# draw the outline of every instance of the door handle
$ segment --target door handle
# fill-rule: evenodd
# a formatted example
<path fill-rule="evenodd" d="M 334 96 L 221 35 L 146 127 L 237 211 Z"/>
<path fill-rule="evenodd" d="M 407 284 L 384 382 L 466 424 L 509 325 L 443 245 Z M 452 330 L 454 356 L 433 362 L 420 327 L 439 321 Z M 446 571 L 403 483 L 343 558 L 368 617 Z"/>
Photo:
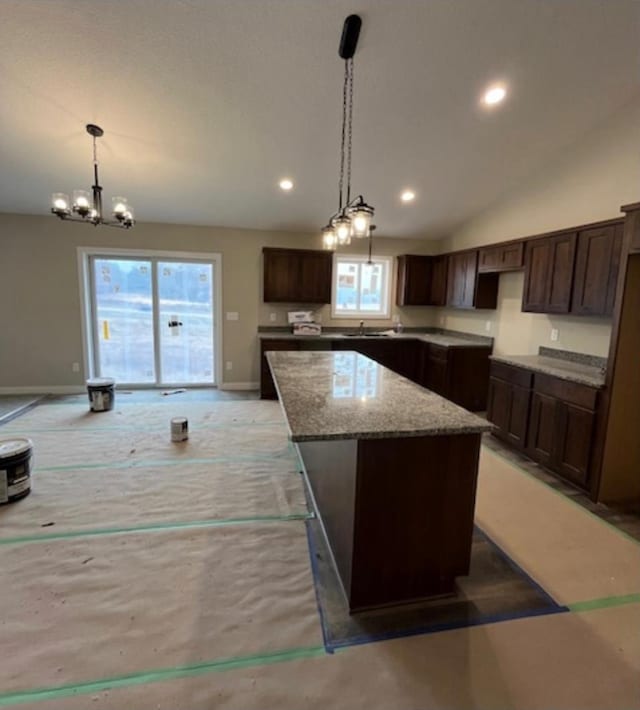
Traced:
<path fill-rule="evenodd" d="M 176 327 L 181 326 L 184 324 L 180 321 L 174 320 L 170 320 L 168 321 L 168 325 L 171 329 L 171 327 Z"/>

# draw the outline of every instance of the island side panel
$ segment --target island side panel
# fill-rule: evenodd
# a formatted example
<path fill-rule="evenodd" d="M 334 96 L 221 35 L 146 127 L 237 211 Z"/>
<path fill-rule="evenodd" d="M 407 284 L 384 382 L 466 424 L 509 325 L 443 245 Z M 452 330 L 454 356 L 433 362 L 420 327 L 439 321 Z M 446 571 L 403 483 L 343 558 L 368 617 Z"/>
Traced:
<path fill-rule="evenodd" d="M 353 537 L 357 456 L 357 442 L 353 440 L 302 442 L 297 444 L 300 455 L 304 463 L 307 481 L 310 488 L 330 547 L 345 591 L 349 597 L 352 571 Z"/>
<path fill-rule="evenodd" d="M 364 439 L 359 441 L 355 508 L 353 562 L 349 606 L 353 611 L 452 593 L 455 587 L 455 577 L 468 574 L 469 569 L 481 434 L 455 435 L 388 439 Z"/>

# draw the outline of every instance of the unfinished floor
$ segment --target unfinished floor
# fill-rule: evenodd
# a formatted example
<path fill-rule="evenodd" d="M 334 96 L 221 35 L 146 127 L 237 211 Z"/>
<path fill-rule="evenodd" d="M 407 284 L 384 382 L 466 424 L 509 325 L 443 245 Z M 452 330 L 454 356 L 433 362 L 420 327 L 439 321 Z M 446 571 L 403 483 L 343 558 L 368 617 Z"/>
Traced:
<path fill-rule="evenodd" d="M 551 600 L 549 607 L 512 616 L 444 630 L 418 625 L 405 636 L 335 648 L 328 644 L 322 618 L 324 600 L 307 533 L 314 522 L 307 507 L 298 458 L 290 443 L 278 403 L 233 396 L 215 399 L 190 393 L 168 396 L 146 394 L 117 397 L 114 411 L 91 415 L 83 396 L 44 401 L 0 427 L 0 437 L 29 436 L 35 444 L 34 492 L 21 502 L 0 508 L 0 630 L 4 661 L 0 665 L 0 706 L 53 710 L 93 708 L 151 710 L 234 710 L 354 708 L 640 708 L 640 544 L 533 476 L 497 451 L 483 447 L 475 522 L 485 538 Z M 190 441 L 172 445 L 168 425 L 172 416 L 189 417 Z"/>

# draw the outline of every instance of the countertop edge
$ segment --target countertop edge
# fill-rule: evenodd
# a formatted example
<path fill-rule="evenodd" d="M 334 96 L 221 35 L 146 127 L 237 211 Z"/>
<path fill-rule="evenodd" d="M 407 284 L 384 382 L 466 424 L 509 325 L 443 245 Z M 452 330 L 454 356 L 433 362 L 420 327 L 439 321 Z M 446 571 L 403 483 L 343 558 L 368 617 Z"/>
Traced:
<path fill-rule="evenodd" d="M 601 390 L 605 387 L 605 382 L 596 382 L 593 377 L 587 374 L 583 376 L 577 373 L 568 372 L 562 368 L 556 369 L 552 367 L 541 365 L 537 365 L 534 363 L 523 363 L 507 356 L 495 355 L 490 355 L 490 360 L 515 367 L 550 376 L 567 381 Z M 541 357 L 535 355 L 531 357 Z"/>

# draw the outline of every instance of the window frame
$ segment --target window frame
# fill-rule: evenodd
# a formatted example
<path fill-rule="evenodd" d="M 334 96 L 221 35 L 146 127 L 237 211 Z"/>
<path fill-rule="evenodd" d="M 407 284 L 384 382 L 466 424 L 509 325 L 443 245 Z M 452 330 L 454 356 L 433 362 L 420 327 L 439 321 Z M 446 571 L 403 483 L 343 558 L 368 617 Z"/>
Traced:
<path fill-rule="evenodd" d="M 371 262 L 382 264 L 382 277 L 383 281 L 382 292 L 382 310 L 377 312 L 365 311 L 359 309 L 346 311 L 337 309 L 338 271 L 338 263 L 353 263 L 358 264 L 359 276 L 363 265 L 369 261 L 367 256 L 334 253 L 332 285 L 331 317 L 335 319 L 385 320 L 391 318 L 391 296 L 393 267 L 394 257 L 388 256 L 371 256 Z"/>

